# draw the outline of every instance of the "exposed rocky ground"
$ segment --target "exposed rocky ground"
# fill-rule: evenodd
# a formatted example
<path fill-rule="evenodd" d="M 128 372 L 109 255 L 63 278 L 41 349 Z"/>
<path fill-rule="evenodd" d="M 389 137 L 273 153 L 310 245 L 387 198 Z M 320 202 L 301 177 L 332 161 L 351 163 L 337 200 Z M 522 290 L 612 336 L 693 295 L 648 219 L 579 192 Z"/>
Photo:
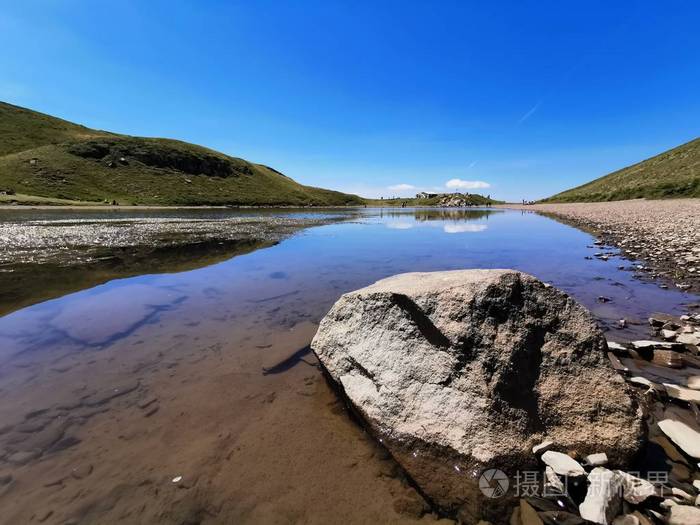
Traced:
<path fill-rule="evenodd" d="M 531 210 L 547 214 L 597 235 L 603 243 L 619 247 L 628 258 L 644 261 L 637 270 L 644 272 L 646 277 L 659 280 L 665 286 L 669 280 L 682 290 L 700 291 L 700 198 L 669 200 L 638 200 L 594 203 L 540 204 L 523 206 L 510 205 L 506 207 Z"/>
<path fill-rule="evenodd" d="M 339 220 L 348 215 L 320 214 L 314 217 L 262 215 L 252 216 L 237 216 L 224 210 L 180 212 L 179 217 L 168 211 L 141 211 L 135 216 L 127 212 L 92 211 L 77 214 L 59 210 L 30 213 L 0 210 L 0 305 L 0 315 L 34 303 L 115 279 L 147 273 L 186 271 L 211 264 L 273 244 L 302 229 Z"/>
<path fill-rule="evenodd" d="M 152 248 L 195 245 L 210 242 L 227 242 L 237 240 L 253 240 L 275 242 L 300 229 L 328 223 L 331 218 L 260 217 L 233 216 L 212 218 L 185 218 L 146 216 L 121 218 L 117 216 L 88 218 L 65 218 L 5 220 L 0 213 L 0 243 L 3 247 L 0 257 L 0 266 L 27 263 L 40 263 L 83 264 L 114 250 L 135 249 L 146 246 Z"/>

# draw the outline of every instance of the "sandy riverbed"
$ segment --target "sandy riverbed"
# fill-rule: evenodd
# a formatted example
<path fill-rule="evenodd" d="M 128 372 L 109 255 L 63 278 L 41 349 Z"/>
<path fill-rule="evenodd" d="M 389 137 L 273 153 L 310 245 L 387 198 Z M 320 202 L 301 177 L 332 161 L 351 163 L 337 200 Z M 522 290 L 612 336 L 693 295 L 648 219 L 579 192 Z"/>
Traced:
<path fill-rule="evenodd" d="M 647 276 L 659 279 L 662 284 L 668 279 L 683 289 L 700 290 L 700 199 L 677 199 L 673 200 L 636 200 L 594 203 L 575 203 L 523 205 L 504 205 L 499 207 L 534 211 L 549 215 L 598 235 L 605 243 L 619 247 L 628 258 L 644 261 Z"/>

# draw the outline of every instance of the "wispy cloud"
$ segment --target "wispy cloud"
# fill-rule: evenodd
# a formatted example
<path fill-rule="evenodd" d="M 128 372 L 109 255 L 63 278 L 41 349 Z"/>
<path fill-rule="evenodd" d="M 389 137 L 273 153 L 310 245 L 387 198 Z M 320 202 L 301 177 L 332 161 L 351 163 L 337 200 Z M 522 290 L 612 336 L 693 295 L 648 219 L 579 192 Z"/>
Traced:
<path fill-rule="evenodd" d="M 537 111 L 543 101 L 540 100 L 518 120 L 518 124 L 521 124 L 527 120 Z"/>
<path fill-rule="evenodd" d="M 417 189 L 414 185 L 402 183 L 400 184 L 399 184 L 388 186 L 389 191 L 390 190 L 399 191 L 405 191 Z"/>
<path fill-rule="evenodd" d="M 492 186 L 488 183 L 483 181 L 477 181 L 464 180 L 457 178 L 448 180 L 445 184 L 445 186 L 450 189 L 482 189 L 489 188 Z"/>
<path fill-rule="evenodd" d="M 468 168 L 473 168 L 477 164 L 477 160 L 475 160 L 471 162 L 468 166 Z"/>

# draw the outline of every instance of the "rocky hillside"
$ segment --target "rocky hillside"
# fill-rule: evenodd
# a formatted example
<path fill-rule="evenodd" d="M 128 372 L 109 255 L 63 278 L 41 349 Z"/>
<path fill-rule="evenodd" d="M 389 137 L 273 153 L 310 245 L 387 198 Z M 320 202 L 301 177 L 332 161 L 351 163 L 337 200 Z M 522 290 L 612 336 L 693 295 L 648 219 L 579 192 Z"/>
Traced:
<path fill-rule="evenodd" d="M 487 206 L 504 203 L 499 201 L 478 194 L 460 193 L 443 193 L 441 194 L 433 194 L 427 197 L 419 198 L 368 199 L 367 203 L 375 206 L 400 207 L 404 206 L 413 207 L 415 206 L 420 207 L 432 206 L 439 207 L 456 207 Z"/>
<path fill-rule="evenodd" d="M 687 197 L 700 197 L 700 138 L 692 141 L 631 166 L 617 171 L 578 187 L 562 192 L 542 201 L 544 202 L 580 202 L 609 201 L 642 198 L 653 199 Z"/>
<path fill-rule="evenodd" d="M 0 102 L 0 191 L 10 196 L 18 195 L 17 201 L 27 201 L 27 195 L 45 199 L 148 205 L 255 205 L 330 206 L 363 204 L 363 200 L 358 196 L 302 185 L 271 168 L 199 146 L 171 139 L 135 137 L 94 130 L 37 112 Z"/>

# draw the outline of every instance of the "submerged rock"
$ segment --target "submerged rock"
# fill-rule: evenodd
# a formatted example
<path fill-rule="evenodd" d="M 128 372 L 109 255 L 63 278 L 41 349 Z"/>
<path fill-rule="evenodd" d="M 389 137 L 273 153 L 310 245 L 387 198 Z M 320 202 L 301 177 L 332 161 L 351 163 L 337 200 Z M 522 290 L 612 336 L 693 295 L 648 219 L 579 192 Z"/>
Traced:
<path fill-rule="evenodd" d="M 537 465 L 531 447 L 549 438 L 561 449 L 584 455 L 604 451 L 612 463 L 625 463 L 638 449 L 642 440 L 641 410 L 623 379 L 608 365 L 604 335 L 585 309 L 563 293 L 526 274 L 508 270 L 467 270 L 397 275 L 341 297 L 321 323 L 311 346 L 330 376 L 337 382 L 372 431 L 388 448 L 424 492 L 443 510 L 454 514 L 467 523 L 476 523 L 479 513 L 488 519 L 492 502 L 478 488 L 479 475 L 489 468 L 498 468 L 510 475 Z"/>

